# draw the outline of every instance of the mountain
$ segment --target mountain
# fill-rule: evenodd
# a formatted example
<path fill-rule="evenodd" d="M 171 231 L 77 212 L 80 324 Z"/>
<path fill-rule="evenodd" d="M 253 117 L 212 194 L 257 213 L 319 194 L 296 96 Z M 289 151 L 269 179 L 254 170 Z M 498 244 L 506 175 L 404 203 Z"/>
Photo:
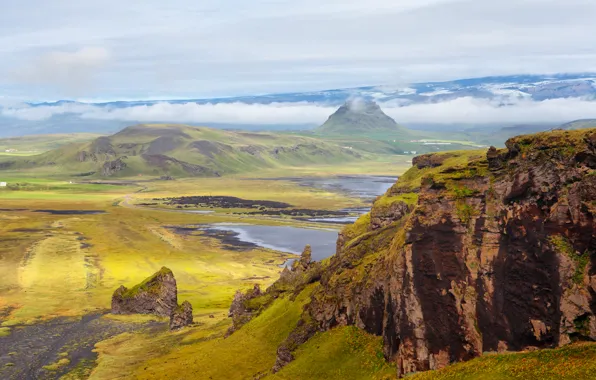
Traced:
<path fill-rule="evenodd" d="M 595 128 L 596 126 L 596 119 L 580 119 L 582 120 L 577 120 L 566 123 L 560 126 L 559 128 L 564 129 L 571 130 L 576 129 Z"/>
<path fill-rule="evenodd" d="M 147 99 L 128 101 L 88 102 L 62 101 L 34 103 L 0 107 L 0 136 L 11 136 L 29 134 L 80 132 L 112 133 L 130 124 L 142 122 L 163 123 L 180 122 L 181 115 L 189 115 L 183 122 L 219 127 L 258 130 L 309 129 L 324 121 L 308 119 L 280 119 L 279 123 L 262 124 L 251 115 L 244 117 L 241 111 L 231 107 L 241 105 L 270 105 L 274 107 L 315 105 L 321 107 L 339 107 L 350 99 L 359 98 L 377 102 L 383 107 L 405 107 L 421 104 L 433 104 L 465 98 L 488 102 L 499 108 L 516 105 L 555 99 L 573 98 L 584 101 L 593 101 L 596 97 L 596 73 L 578 74 L 530 75 L 499 76 L 438 82 L 425 82 L 393 85 L 389 84 L 313 91 L 219 98 L 198 98 L 159 100 Z M 462 124 L 453 125 L 452 120 L 438 120 L 432 118 L 416 117 L 416 123 L 420 127 L 437 122 L 442 125 L 442 130 L 451 131 L 461 130 Z M 193 110 L 193 105 L 225 105 L 229 105 L 231 116 L 226 113 L 223 118 L 219 111 L 215 115 L 207 110 Z M 181 112 L 163 111 L 172 106 L 182 106 Z M 485 127 L 490 122 L 476 124 L 471 120 L 470 125 Z M 553 120 L 554 124 L 563 123 L 565 119 Z M 516 125 L 520 122 L 511 122 L 503 127 Z M 399 120 L 403 122 L 413 120 Z"/>
<path fill-rule="evenodd" d="M 332 114 L 324 124 L 315 129 L 315 133 L 321 135 L 327 135 L 332 134 L 349 136 L 356 134 L 360 135 L 377 134 L 408 135 L 407 129 L 400 126 L 391 118 L 384 113 L 376 102 L 362 99 L 354 99 L 348 101 L 339 108 L 336 112 Z"/>
<path fill-rule="evenodd" d="M 388 84 L 328 90 L 217 98 L 158 100 L 146 99 L 142 100 L 93 103 L 99 107 L 118 108 L 126 108 L 134 106 L 148 106 L 160 103 L 181 104 L 191 103 L 208 104 L 244 103 L 249 104 L 294 103 L 304 102 L 334 105 L 338 106 L 353 98 L 362 98 L 384 103 L 397 100 L 411 104 L 443 101 L 464 97 L 471 97 L 489 99 L 519 98 L 537 100 L 577 97 L 588 97 L 593 99 L 596 95 L 596 73 L 582 73 L 578 74 L 524 75 L 495 76 L 476 78 L 469 78 L 438 82 L 423 82 L 394 85 Z M 31 103 L 34 107 L 87 104 L 67 101 Z"/>
<path fill-rule="evenodd" d="M 440 369 L 455 362 L 471 360 L 488 352 L 496 353 L 554 348 L 575 342 L 596 340 L 596 282 L 593 275 L 596 269 L 596 222 L 596 129 L 572 131 L 555 131 L 515 137 L 507 141 L 506 148 L 464 152 L 447 152 L 416 157 L 410 170 L 404 174 L 386 194 L 375 201 L 372 210 L 339 234 L 336 253 L 330 260 L 309 265 L 302 260 L 263 293 L 240 295 L 233 311 L 235 334 L 251 334 L 239 325 L 257 316 L 250 328 L 279 319 L 287 309 L 303 310 L 300 319 L 275 352 L 278 358 L 270 371 L 281 374 L 310 373 L 297 378 L 324 378 L 311 363 L 314 356 L 330 355 L 322 361 L 341 366 L 345 359 L 357 357 L 347 349 L 357 341 L 366 346 L 358 331 L 378 336 L 382 348 L 378 351 L 371 347 L 356 352 L 384 358 L 395 365 L 398 377 L 421 371 Z M 499 366 L 479 365 L 470 378 L 495 378 L 490 374 L 500 371 Z M 535 359 L 515 373 L 521 378 L 537 378 L 523 375 L 542 366 Z M 481 360 L 499 363 L 517 360 L 509 353 L 502 362 L 495 354 Z M 280 308 L 277 300 L 286 300 L 285 295 L 297 300 Z M 350 337 L 346 344 L 337 339 L 338 330 Z M 545 351 L 545 361 L 555 360 L 554 351 Z M 373 366 L 383 370 L 383 362 Z M 236 318 L 239 309 L 243 318 Z M 339 348 L 328 352 L 330 346 Z"/>
<path fill-rule="evenodd" d="M 99 137 L 89 142 L 66 145 L 39 155 L 20 158 L 6 158 L 0 165 L 0 170 L 27 171 L 41 171 L 48 173 L 95 177 L 107 176 L 124 177 L 141 175 L 185 177 L 192 176 L 216 176 L 282 166 L 299 166 L 308 164 L 345 162 L 364 158 L 358 150 L 345 148 L 316 138 L 286 134 L 235 132 L 183 125 L 152 124 L 130 126 L 113 135 Z"/>

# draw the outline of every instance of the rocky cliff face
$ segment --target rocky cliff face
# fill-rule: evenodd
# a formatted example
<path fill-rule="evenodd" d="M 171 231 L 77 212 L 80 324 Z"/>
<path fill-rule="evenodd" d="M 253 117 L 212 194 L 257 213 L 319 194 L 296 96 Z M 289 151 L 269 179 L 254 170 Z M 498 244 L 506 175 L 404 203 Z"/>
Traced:
<path fill-rule="evenodd" d="M 478 152 L 440 154 L 418 158 L 412 168 L 384 196 L 377 200 L 371 213 L 343 231 L 338 242 L 337 254 L 332 258 L 295 333 L 301 336 L 341 325 L 354 325 L 384 338 L 385 357 L 397 363 L 399 375 L 443 367 L 453 362 L 471 359 L 488 351 L 511 351 L 559 346 L 575 340 L 596 340 L 596 184 L 596 130 L 554 132 L 513 138 L 506 143 L 507 149 Z M 284 351 L 279 359 L 287 363 L 288 353 Z"/>

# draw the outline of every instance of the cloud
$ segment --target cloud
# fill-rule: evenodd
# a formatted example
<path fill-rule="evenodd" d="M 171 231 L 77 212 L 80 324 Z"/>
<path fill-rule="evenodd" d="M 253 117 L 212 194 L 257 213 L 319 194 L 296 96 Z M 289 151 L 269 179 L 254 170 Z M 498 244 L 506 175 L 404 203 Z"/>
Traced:
<path fill-rule="evenodd" d="M 501 123 L 506 124 L 529 123 L 557 123 L 586 118 L 596 118 L 596 103 L 587 99 L 575 98 L 566 98 L 537 101 L 525 99 L 518 99 L 507 105 L 502 105 L 501 101 L 481 99 L 469 97 L 464 97 L 449 101 L 437 103 L 416 104 L 394 108 L 385 108 L 386 113 L 397 121 L 405 124 L 412 123 L 461 124 L 494 124 Z"/>
<path fill-rule="evenodd" d="M 486 75 L 596 71 L 596 45 L 591 42 L 596 32 L 596 0 L 368 0 L 291 1 L 189 0 L 107 0 L 100 2 L 30 0 L 13 3 L 0 14 L 0 75 L 22 66 L 28 67 L 29 83 L 61 83 L 60 88 L 77 86 L 79 80 L 63 73 L 75 71 L 61 67 L 83 67 L 79 77 L 88 78 L 97 68 L 93 56 L 106 64 L 105 54 L 89 54 L 89 48 L 76 52 L 82 46 L 101 46 L 111 53 L 110 70 L 103 72 L 97 87 L 79 89 L 85 97 L 117 98 L 177 97 L 190 98 L 315 90 L 386 84 L 445 80 Z M 0 86 L 7 95 L 54 99 L 63 94 L 57 88 L 36 86 L 5 88 L 0 77 Z M 53 58 L 34 59 L 34 57 L 59 57 L 60 65 L 52 65 Z M 74 62 L 87 62 L 75 66 Z"/>
<path fill-rule="evenodd" d="M 48 84 L 57 86 L 72 92 L 78 93 L 92 84 L 92 80 L 98 73 L 103 68 L 107 65 L 110 59 L 109 51 L 105 48 L 99 47 L 86 47 L 73 51 L 52 51 L 44 54 L 34 59 L 31 63 L 20 68 L 16 72 L 16 79 L 29 84 L 40 85 L 44 85 Z"/>
<path fill-rule="evenodd" d="M 337 109 L 328 105 L 302 102 L 298 103 L 248 104 L 242 103 L 198 104 L 194 103 L 174 104 L 163 102 L 154 105 L 117 108 L 76 103 L 53 106 L 25 106 L 0 109 L 0 115 L 19 119 L 40 121 L 48 119 L 54 115 L 73 114 L 83 119 L 94 120 L 137 122 L 154 122 L 248 124 L 267 126 L 274 125 L 320 125 Z M 418 123 L 447 124 L 483 124 L 560 123 L 583 118 L 596 118 L 596 103 L 585 99 L 577 98 L 556 99 L 540 101 L 524 99 L 510 99 L 508 105 L 503 105 L 501 101 L 465 97 L 458 99 L 436 103 L 417 104 L 401 106 L 394 103 L 380 104 L 383 110 L 398 122 L 405 125 Z"/>

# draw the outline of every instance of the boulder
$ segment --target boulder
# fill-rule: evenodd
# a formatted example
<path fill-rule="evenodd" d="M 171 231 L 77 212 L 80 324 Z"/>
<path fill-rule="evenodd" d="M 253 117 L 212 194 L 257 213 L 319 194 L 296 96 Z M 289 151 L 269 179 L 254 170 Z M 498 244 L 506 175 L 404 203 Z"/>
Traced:
<path fill-rule="evenodd" d="M 149 277 L 139 284 L 130 289 L 120 286 L 114 293 L 112 299 L 112 307 L 111 312 L 114 314 L 153 314 L 158 316 L 169 317 L 177 306 L 177 290 L 176 281 L 171 270 L 163 266 L 161 270 Z"/>
<path fill-rule="evenodd" d="M 176 307 L 173 311 L 170 317 L 170 330 L 176 330 L 189 325 L 193 324 L 193 312 L 192 305 L 188 301 L 184 301 L 181 305 Z"/>

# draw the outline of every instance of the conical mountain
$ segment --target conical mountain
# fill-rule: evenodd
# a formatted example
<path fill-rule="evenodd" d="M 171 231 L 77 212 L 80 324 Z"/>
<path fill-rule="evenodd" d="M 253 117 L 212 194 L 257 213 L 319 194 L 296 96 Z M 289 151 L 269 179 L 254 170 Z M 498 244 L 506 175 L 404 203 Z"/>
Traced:
<path fill-rule="evenodd" d="M 328 119 L 324 124 L 315 129 L 315 133 L 325 135 L 331 134 L 336 135 L 391 133 L 407 133 L 407 129 L 399 125 L 390 117 L 384 113 L 378 104 L 373 101 L 362 99 L 353 99 L 348 101 L 343 105 L 333 114 Z"/>

